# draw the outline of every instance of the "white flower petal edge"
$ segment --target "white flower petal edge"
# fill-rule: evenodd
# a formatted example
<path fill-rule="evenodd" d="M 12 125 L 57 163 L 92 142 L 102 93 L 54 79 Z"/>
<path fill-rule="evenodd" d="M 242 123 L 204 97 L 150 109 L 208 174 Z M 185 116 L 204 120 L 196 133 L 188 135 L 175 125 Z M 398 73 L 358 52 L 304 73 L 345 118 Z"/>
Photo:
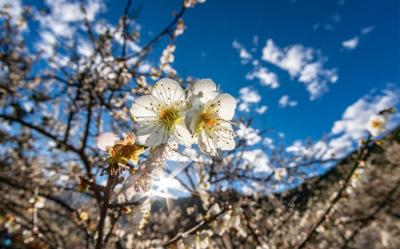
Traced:
<path fill-rule="evenodd" d="M 218 94 L 216 84 L 210 79 L 202 79 L 193 84 L 190 90 L 190 92 L 192 96 L 192 103 L 195 107 L 199 105 L 199 104 L 203 104 L 214 99 Z"/>
<path fill-rule="evenodd" d="M 175 128 L 175 134 L 174 134 L 180 144 L 182 144 L 188 147 L 189 147 L 194 143 L 196 142 L 191 134 L 186 127 L 186 126 L 183 119 L 177 123 L 177 124 Z"/>
<path fill-rule="evenodd" d="M 151 92 L 153 96 L 154 96 L 160 100 L 164 103 L 170 105 L 174 103 L 174 102 L 178 102 L 184 99 L 185 97 L 185 93 L 178 81 L 166 78 L 163 78 L 158 81 L 153 87 Z"/>
<path fill-rule="evenodd" d="M 151 121 L 156 120 L 157 116 L 157 112 L 156 109 L 152 106 L 157 106 L 161 105 L 159 99 L 151 95 L 146 95 L 140 97 L 136 99 L 134 105 L 133 104 L 130 111 L 135 121 L 140 122 L 147 121 L 147 120 Z"/>
<path fill-rule="evenodd" d="M 212 92 L 217 92 L 217 87 L 215 83 L 210 79 L 203 79 L 199 80 L 192 86 L 191 91 L 194 95 L 197 95 L 201 93 L 201 92 L 205 93 Z"/>
<path fill-rule="evenodd" d="M 153 87 L 150 95 L 142 96 L 136 99 L 131 109 L 131 113 L 134 119 L 140 125 L 136 133 L 138 137 L 138 143 L 142 144 L 148 147 L 153 147 L 167 143 L 170 138 L 174 138 L 183 144 L 190 144 L 191 139 L 188 139 L 188 132 L 183 122 L 187 107 L 185 92 L 177 81 L 165 78 L 158 81 Z"/>
<path fill-rule="evenodd" d="M 231 95 L 227 94 L 220 94 L 215 98 L 213 102 L 218 106 L 217 113 L 219 117 L 225 120 L 232 120 L 233 117 L 235 112 L 236 106 L 236 100 Z"/>

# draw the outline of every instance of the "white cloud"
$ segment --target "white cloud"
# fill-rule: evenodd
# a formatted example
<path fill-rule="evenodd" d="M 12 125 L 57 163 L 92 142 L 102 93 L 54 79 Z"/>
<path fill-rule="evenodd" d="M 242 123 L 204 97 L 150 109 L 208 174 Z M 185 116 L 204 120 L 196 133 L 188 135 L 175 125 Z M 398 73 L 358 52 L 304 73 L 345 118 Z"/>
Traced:
<path fill-rule="evenodd" d="M 257 91 L 252 89 L 248 87 L 244 87 L 239 90 L 240 95 L 240 102 L 241 102 L 238 107 L 239 110 L 243 112 L 250 112 L 250 108 L 251 104 L 253 104 L 257 103 L 261 101 L 261 97 Z"/>
<path fill-rule="evenodd" d="M 334 14 L 333 14 L 328 21 L 316 23 L 313 25 L 313 29 L 316 30 L 321 28 L 327 31 L 334 31 L 336 28 L 337 24 L 341 22 L 342 19 L 340 14 L 338 13 Z"/>
<path fill-rule="evenodd" d="M 239 104 L 238 107 L 239 111 L 244 112 L 250 112 L 250 107 L 249 103 L 243 102 Z"/>
<path fill-rule="evenodd" d="M 279 100 L 279 106 L 283 108 L 288 107 L 294 107 L 298 105 L 298 102 L 296 101 L 290 100 L 289 96 L 287 95 L 282 96 Z"/>
<path fill-rule="evenodd" d="M 312 152 L 313 152 L 311 148 L 309 148 L 303 144 L 303 142 L 299 140 L 295 141 L 294 140 L 293 144 L 285 149 L 288 153 L 292 153 L 294 155 L 304 156 L 308 157 L 312 156 Z"/>
<path fill-rule="evenodd" d="M 280 85 L 277 74 L 261 64 L 262 60 L 274 65 L 288 72 L 289 75 L 293 78 L 304 84 L 310 95 L 310 99 L 313 100 L 325 94 L 329 89 L 329 83 L 335 83 L 338 79 L 337 69 L 329 69 L 325 68 L 325 64 L 328 58 L 323 57 L 320 52 L 312 48 L 303 47 L 303 45 L 297 44 L 281 48 L 276 45 L 272 39 L 268 39 L 265 46 L 262 50 L 261 60 L 258 59 L 252 54 L 241 44 L 235 40 L 233 43 L 233 47 L 239 51 L 239 55 L 241 59 L 242 64 L 248 64 L 250 61 L 253 68 L 246 76 L 247 81 L 256 79 L 263 85 L 275 89 L 279 87 Z M 257 51 L 256 47 L 254 50 L 250 50 L 253 52 Z M 258 36 L 255 43 L 258 44 Z"/>
<path fill-rule="evenodd" d="M 250 103 L 258 103 L 260 100 L 261 102 L 261 97 L 256 90 L 254 90 L 248 87 L 244 87 L 239 90 L 240 95 L 240 99 L 245 102 Z"/>
<path fill-rule="evenodd" d="M 365 27 L 361 29 L 361 33 L 365 35 L 366 34 L 370 33 L 371 32 L 375 29 L 375 26 L 369 26 Z"/>
<path fill-rule="evenodd" d="M 70 37 L 75 33 L 76 27 L 72 26 L 71 23 L 82 21 L 85 16 L 81 10 L 81 2 L 77 1 L 57 0 L 46 0 L 46 4 L 50 7 L 50 14 L 45 16 L 39 15 L 38 19 L 41 25 L 41 28 L 46 29 L 58 36 Z M 93 21 L 95 17 L 99 12 L 104 10 L 105 6 L 103 2 L 99 0 L 89 0 L 84 3 L 84 7 L 86 11 L 87 17 L 89 21 Z"/>
<path fill-rule="evenodd" d="M 251 72 L 246 75 L 246 79 L 251 80 L 258 79 L 259 81 L 262 85 L 267 86 L 273 89 L 278 88 L 279 86 L 278 78 L 276 74 L 272 72 L 270 72 L 267 68 L 263 67 L 258 67 L 260 68 L 256 68 Z"/>
<path fill-rule="evenodd" d="M 92 45 L 88 40 L 82 39 L 78 39 L 78 44 L 77 49 L 78 53 L 86 57 L 90 57 L 94 52 L 93 46 Z"/>
<path fill-rule="evenodd" d="M 385 89 L 379 94 L 374 96 L 370 94 L 365 96 L 358 100 L 353 104 L 348 107 L 343 114 L 342 119 L 335 122 L 333 127 L 330 133 L 334 135 L 343 134 L 348 134 L 352 139 L 356 140 L 361 138 L 365 133 L 365 128 L 368 121 L 371 116 L 387 108 L 395 106 L 398 102 L 400 97 L 400 90 L 396 89 Z"/>
<path fill-rule="evenodd" d="M 319 97 L 328 91 L 328 83 L 335 83 L 338 79 L 336 69 L 325 69 L 324 65 L 327 59 L 321 56 L 319 52 L 311 48 L 307 48 L 299 44 L 289 46 L 282 48 L 278 47 L 273 41 L 272 39 L 268 39 L 262 53 L 262 60 L 279 67 L 288 72 L 290 76 L 305 84 L 307 90 L 310 94 L 310 99 L 313 100 Z"/>
<path fill-rule="evenodd" d="M 351 50 L 356 49 L 359 43 L 359 38 L 357 37 L 353 37 L 355 38 L 352 38 L 348 40 L 343 41 L 342 44 L 343 48 L 348 49 L 346 50 Z"/>
<path fill-rule="evenodd" d="M 274 141 L 274 140 L 268 137 L 264 137 L 263 139 L 263 143 L 266 147 L 270 149 L 274 149 L 275 148 Z"/>
<path fill-rule="evenodd" d="M 335 158 L 339 159 L 348 155 L 355 147 L 359 141 L 367 136 L 366 125 L 371 116 L 385 109 L 396 106 L 400 101 L 400 89 L 389 87 L 378 93 L 372 93 L 364 96 L 346 108 L 340 120 L 335 121 L 330 131 L 325 138 L 318 141 L 310 146 L 306 146 L 302 141 L 296 141 L 290 146 L 286 148 L 286 151 L 295 155 L 312 156 L 317 159 L 323 159 L 323 160 Z M 394 129 L 400 122 L 400 114 L 396 113 L 389 118 L 388 129 L 390 130 Z"/>
<path fill-rule="evenodd" d="M 255 110 L 258 114 L 263 114 L 268 110 L 268 106 L 262 105 L 264 106 L 257 107 Z"/>
<path fill-rule="evenodd" d="M 385 109 L 396 106 L 399 102 L 400 98 L 400 89 L 387 88 L 377 95 L 369 94 L 361 98 L 347 108 L 343 114 L 342 118 L 334 123 L 330 133 L 331 138 L 328 144 L 327 156 L 334 153 L 338 158 L 345 156 L 353 149 L 353 145 L 357 143 L 362 138 L 367 135 L 366 126 L 370 117 Z M 392 130 L 399 122 L 400 117 L 399 114 L 393 114 L 387 127 Z"/>
<path fill-rule="evenodd" d="M 252 56 L 246 49 L 242 44 L 235 40 L 234 40 L 232 44 L 232 45 L 239 53 L 239 57 L 241 58 L 241 62 L 242 64 L 246 64 L 250 62 L 252 58 Z"/>

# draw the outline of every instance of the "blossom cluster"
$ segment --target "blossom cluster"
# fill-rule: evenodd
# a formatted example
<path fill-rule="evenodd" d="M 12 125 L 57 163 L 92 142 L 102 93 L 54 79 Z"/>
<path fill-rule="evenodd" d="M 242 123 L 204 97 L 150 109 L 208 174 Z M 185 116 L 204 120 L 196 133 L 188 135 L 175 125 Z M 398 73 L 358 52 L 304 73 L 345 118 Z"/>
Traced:
<path fill-rule="evenodd" d="M 233 136 L 232 120 L 236 107 L 236 100 L 231 95 L 218 92 L 216 84 L 212 80 L 206 79 L 198 81 L 186 90 L 182 88 L 180 83 L 171 79 L 165 78 L 158 81 L 151 89 L 150 94 L 142 96 L 136 99 L 131 109 L 131 113 L 135 121 L 138 123 L 139 127 L 136 133 L 138 143 L 147 147 L 154 147 L 174 141 L 187 146 L 194 144 L 198 144 L 201 150 L 205 153 L 216 156 L 219 150 L 231 150 L 235 148 L 235 142 Z"/>

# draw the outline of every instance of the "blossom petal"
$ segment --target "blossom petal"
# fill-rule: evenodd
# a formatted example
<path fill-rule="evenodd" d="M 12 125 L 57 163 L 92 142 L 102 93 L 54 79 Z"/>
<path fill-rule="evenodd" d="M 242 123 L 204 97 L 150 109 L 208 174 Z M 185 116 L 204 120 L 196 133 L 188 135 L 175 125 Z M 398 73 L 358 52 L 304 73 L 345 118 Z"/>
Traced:
<path fill-rule="evenodd" d="M 170 136 L 170 132 L 164 127 L 161 125 L 160 125 L 153 126 L 153 129 L 151 129 L 151 132 L 146 134 L 147 135 L 138 136 L 138 142 L 148 147 L 154 147 L 167 143 L 168 140 Z"/>
<path fill-rule="evenodd" d="M 141 122 L 145 120 L 154 119 L 158 116 L 156 112 L 160 104 L 159 100 L 155 97 L 151 95 L 146 95 L 138 98 L 137 98 L 132 106 L 130 111 L 133 118 L 139 122 Z"/>
<path fill-rule="evenodd" d="M 111 147 L 115 145 L 115 144 L 119 139 L 119 137 L 115 134 L 111 132 L 107 132 L 99 135 L 96 139 L 96 146 L 101 150 L 106 151 L 108 147 Z"/>
<path fill-rule="evenodd" d="M 159 99 L 159 100 L 167 105 L 171 105 L 170 104 L 184 99 L 185 95 L 185 93 L 179 82 L 176 81 L 168 78 L 166 78 L 159 80 L 153 87 L 152 91 L 152 95 Z"/>
<path fill-rule="evenodd" d="M 187 112 L 185 116 L 185 122 L 186 126 L 191 133 L 191 134 L 195 134 L 196 132 L 196 125 L 200 116 L 200 112 L 195 109 L 192 110 Z"/>
<path fill-rule="evenodd" d="M 191 88 L 191 92 L 192 96 L 191 98 L 192 106 L 195 108 L 200 109 L 203 105 L 209 101 L 213 100 L 218 94 L 216 85 L 215 84 L 212 80 L 208 79 L 204 79 L 196 82 Z"/>
<path fill-rule="evenodd" d="M 233 117 L 235 112 L 236 106 L 236 100 L 229 94 L 219 94 L 213 101 L 213 103 L 215 103 L 217 107 L 217 113 L 219 117 L 225 120 L 232 120 Z"/>
<path fill-rule="evenodd" d="M 233 130 L 232 125 L 228 122 L 222 122 L 221 124 L 214 129 L 214 135 L 213 137 L 219 149 L 224 150 L 233 150 L 235 147 L 235 142 L 233 136 Z"/>
<path fill-rule="evenodd" d="M 158 128 L 158 124 L 157 123 L 153 121 L 154 122 L 149 122 L 149 123 L 142 126 L 137 129 L 136 134 L 137 136 L 141 136 L 149 134 L 155 131 L 156 128 Z"/>
<path fill-rule="evenodd" d="M 174 134 L 179 143 L 183 144 L 188 147 L 192 144 L 194 143 L 194 139 L 192 135 L 190 133 L 183 121 L 182 119 L 182 121 L 176 124 L 175 126 L 175 130 Z"/>
<path fill-rule="evenodd" d="M 217 88 L 215 83 L 210 79 L 203 79 L 198 81 L 191 87 L 191 91 L 193 95 L 198 95 L 202 94 L 203 97 L 208 97 L 209 94 L 213 95 L 212 99 L 213 98 L 215 97 L 215 93 L 217 92 Z"/>
<path fill-rule="evenodd" d="M 207 131 L 202 131 L 204 132 L 201 132 L 198 140 L 199 146 L 200 149 L 205 153 L 215 156 L 217 155 L 217 146 L 215 143 L 209 136 L 206 132 Z"/>
<path fill-rule="evenodd" d="M 163 127 L 160 125 L 149 125 L 144 127 L 142 128 L 144 129 L 140 129 L 136 132 L 137 138 L 137 142 L 142 145 L 149 147 L 153 146 L 152 142 L 154 142 L 154 138 L 152 136 L 152 140 L 150 142 L 149 139 L 152 134 L 154 135 L 156 131 L 160 130 Z"/>

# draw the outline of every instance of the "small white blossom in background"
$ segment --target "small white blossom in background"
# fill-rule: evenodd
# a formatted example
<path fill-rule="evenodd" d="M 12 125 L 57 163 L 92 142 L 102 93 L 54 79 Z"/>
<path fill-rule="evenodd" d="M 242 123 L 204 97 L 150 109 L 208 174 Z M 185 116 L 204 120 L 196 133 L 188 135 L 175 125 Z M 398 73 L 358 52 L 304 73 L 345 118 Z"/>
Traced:
<path fill-rule="evenodd" d="M 33 232 L 30 230 L 23 230 L 22 234 L 23 238 L 23 242 L 26 244 L 33 242 L 35 239 L 34 235 L 33 237 Z"/>
<path fill-rule="evenodd" d="M 88 212 L 84 211 L 80 211 L 82 212 L 79 212 L 79 218 L 83 221 L 87 221 L 89 219 L 89 215 Z"/>
<path fill-rule="evenodd" d="M 204 249 L 206 249 L 210 248 L 210 238 L 213 234 L 212 231 L 208 230 L 204 230 L 202 231 L 197 233 L 193 235 L 190 235 L 182 239 L 182 243 L 178 243 L 178 248 Z"/>
<path fill-rule="evenodd" d="M 201 80 L 196 82 L 191 89 L 191 101 L 192 109 L 186 116 L 185 122 L 191 133 L 196 138 L 200 148 L 202 151 L 213 156 L 216 156 L 218 150 L 231 150 L 235 148 L 235 142 L 233 138 L 233 129 L 231 123 L 236 107 L 236 101 L 230 94 L 220 94 L 217 92 L 217 88 L 214 82 L 210 80 Z"/>
<path fill-rule="evenodd" d="M 288 173 L 287 174 L 287 169 L 285 168 L 277 168 L 279 169 L 275 169 L 274 173 L 274 177 L 277 181 L 281 181 L 285 178 L 287 177 Z"/>
<path fill-rule="evenodd" d="M 151 210 L 151 203 L 149 199 L 146 200 L 146 201 L 141 204 L 137 207 L 134 208 L 133 213 L 131 217 L 133 223 L 135 224 L 138 231 L 136 232 L 140 233 L 141 229 L 143 229 L 143 228 L 146 223 Z"/>
<path fill-rule="evenodd" d="M 205 0 L 184 0 L 184 6 L 187 8 L 193 7 L 198 3 L 204 3 L 207 1 Z"/>
<path fill-rule="evenodd" d="M 101 150 L 106 151 L 114 145 L 119 139 L 119 137 L 115 134 L 111 132 L 105 132 L 107 133 L 103 133 L 96 138 L 96 143 L 97 147 Z"/>
<path fill-rule="evenodd" d="M 373 137 L 378 136 L 384 132 L 386 132 L 385 131 L 387 127 L 387 119 L 388 119 L 387 115 L 383 115 L 377 114 L 379 115 L 375 115 L 371 116 L 367 124 L 367 129 Z"/>
<path fill-rule="evenodd" d="M 174 61 L 174 54 L 176 46 L 172 44 L 168 44 L 168 46 L 163 50 L 162 55 L 160 58 L 160 68 L 163 72 L 168 74 L 168 75 L 172 76 L 176 75 L 177 72 L 176 71 L 171 65 Z"/>
<path fill-rule="evenodd" d="M 261 245 L 256 247 L 256 249 L 270 249 L 270 247 L 266 244 L 261 244 Z"/>
<path fill-rule="evenodd" d="M 46 199 L 40 196 L 36 196 L 38 197 L 32 197 L 29 201 L 29 203 L 33 204 L 34 208 L 36 208 L 40 209 L 44 207 Z"/>
<path fill-rule="evenodd" d="M 242 221 L 243 210 L 239 207 L 237 207 L 230 210 L 229 210 L 225 212 L 219 216 L 217 218 L 211 225 L 213 226 L 215 233 L 221 236 L 226 232 L 233 228 L 234 229 L 243 237 L 247 237 L 247 233 L 245 229 L 244 230 L 244 225 Z M 222 211 L 220 207 L 216 202 L 211 208 L 209 212 L 210 215 L 216 215 L 220 213 Z"/>
<path fill-rule="evenodd" d="M 349 185 L 346 189 L 346 191 L 350 198 L 351 197 L 355 197 L 355 189 L 359 187 L 362 183 L 367 181 L 366 171 L 364 167 L 364 162 L 360 162 L 360 167 L 355 170 L 355 171 L 351 177 Z"/>
<path fill-rule="evenodd" d="M 185 32 L 184 31 L 186 28 L 185 21 L 184 23 L 183 19 L 180 19 L 177 24 L 174 32 L 174 36 L 176 37 L 181 35 Z"/>

